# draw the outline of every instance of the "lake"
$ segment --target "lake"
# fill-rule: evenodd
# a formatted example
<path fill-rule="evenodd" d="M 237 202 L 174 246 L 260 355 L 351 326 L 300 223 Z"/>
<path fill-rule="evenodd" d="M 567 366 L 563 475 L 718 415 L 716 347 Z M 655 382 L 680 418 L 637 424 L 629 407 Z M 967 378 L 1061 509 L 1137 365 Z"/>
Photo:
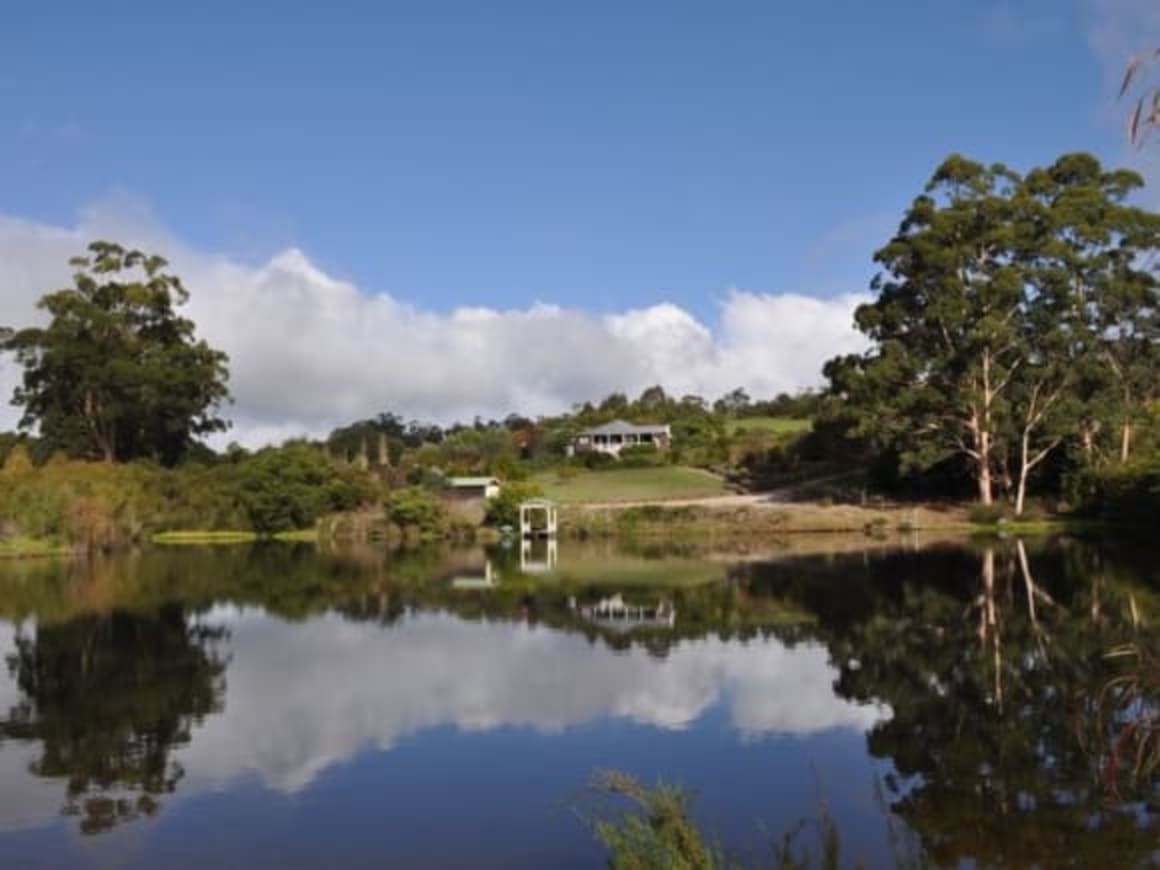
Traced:
<path fill-rule="evenodd" d="M 585 787 L 598 771 L 612 769 L 689 788 L 698 825 L 735 855 L 757 859 L 798 824 L 797 845 L 820 856 L 820 828 L 829 819 L 838 833 L 844 863 L 879 867 L 914 859 L 940 865 L 1140 866 L 1158 861 L 1158 784 L 1147 774 L 1133 776 L 1126 726 L 1157 709 L 1155 691 L 1118 712 L 1097 702 L 1110 679 L 1134 670 L 1133 657 L 1105 655 L 1125 643 L 1154 653 L 1160 584 L 1155 558 L 1127 545 L 1061 539 L 980 542 L 874 541 L 838 538 L 831 552 L 702 553 L 561 544 L 558 550 L 435 550 L 395 556 L 371 547 L 331 553 L 297 545 L 162 549 L 94 562 L 0 564 L 0 862 L 6 867 L 597 867 L 607 856 L 589 827 L 606 802 Z"/>

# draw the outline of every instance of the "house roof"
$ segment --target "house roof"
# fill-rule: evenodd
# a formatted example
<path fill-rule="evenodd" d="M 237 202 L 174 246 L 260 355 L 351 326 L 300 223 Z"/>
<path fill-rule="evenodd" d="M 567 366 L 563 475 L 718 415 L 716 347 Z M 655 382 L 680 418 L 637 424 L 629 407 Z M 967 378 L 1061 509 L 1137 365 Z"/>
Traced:
<path fill-rule="evenodd" d="M 669 434 L 671 428 L 667 425 L 637 425 L 618 419 L 596 427 L 584 430 L 579 434 L 588 436 L 597 435 L 661 434 Z"/>
<path fill-rule="evenodd" d="M 492 485 L 497 485 L 501 482 L 495 477 L 452 477 L 448 479 L 448 485 L 454 488 L 483 488 Z"/>

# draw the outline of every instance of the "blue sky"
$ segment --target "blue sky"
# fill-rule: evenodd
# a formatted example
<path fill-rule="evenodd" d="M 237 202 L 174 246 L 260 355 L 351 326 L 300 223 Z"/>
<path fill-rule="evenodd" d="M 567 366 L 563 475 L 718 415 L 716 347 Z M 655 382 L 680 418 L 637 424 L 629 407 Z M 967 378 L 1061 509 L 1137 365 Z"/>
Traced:
<path fill-rule="evenodd" d="M 0 209 L 61 224 L 86 204 L 115 190 L 142 197 L 169 229 L 196 244 L 255 260 L 294 244 L 333 273 L 440 308 L 461 304 L 522 305 L 540 299 L 600 309 L 664 298 L 702 313 L 726 287 L 821 293 L 863 289 L 869 254 L 939 160 L 953 150 L 1026 167 L 1076 147 L 1119 156 L 1122 134 L 1099 110 L 1109 82 L 1089 44 L 1092 8 L 1078 2 L 944 3 L 619 2 L 59 3 L 13 3 L 0 38 L 0 117 L 8 128 L 0 154 Z"/>
<path fill-rule="evenodd" d="M 182 247 L 257 268 L 288 248 L 298 248 L 323 275 L 349 282 L 366 299 L 381 293 L 435 316 L 466 306 L 524 310 L 538 301 L 599 315 L 671 303 L 718 338 L 730 316 L 729 291 L 831 298 L 866 291 L 872 256 L 939 161 L 953 151 L 1024 168 L 1082 148 L 1117 163 L 1130 156 L 1114 96 L 1117 75 L 1135 41 L 1160 40 L 1155 0 L 981 0 L 977 2 L 688 2 L 680 1 L 259 3 L 57 2 L 9 3 L 0 35 L 0 214 L 48 228 L 75 228 L 87 210 L 143 213 Z M 686 341 L 668 311 L 666 347 Z M 802 385 L 798 376 L 762 383 Z"/>

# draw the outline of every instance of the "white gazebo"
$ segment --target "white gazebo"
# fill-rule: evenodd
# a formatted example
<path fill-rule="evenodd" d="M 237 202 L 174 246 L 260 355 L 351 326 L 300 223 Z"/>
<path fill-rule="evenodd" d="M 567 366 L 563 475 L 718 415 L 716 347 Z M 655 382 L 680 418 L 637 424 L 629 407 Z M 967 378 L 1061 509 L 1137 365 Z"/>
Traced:
<path fill-rule="evenodd" d="M 548 499 L 540 498 L 533 498 L 520 503 L 520 530 L 521 538 L 528 538 L 540 536 L 550 538 L 556 538 L 558 525 L 556 504 Z M 532 525 L 537 512 L 542 512 L 544 516 L 544 526 L 538 530 Z"/>

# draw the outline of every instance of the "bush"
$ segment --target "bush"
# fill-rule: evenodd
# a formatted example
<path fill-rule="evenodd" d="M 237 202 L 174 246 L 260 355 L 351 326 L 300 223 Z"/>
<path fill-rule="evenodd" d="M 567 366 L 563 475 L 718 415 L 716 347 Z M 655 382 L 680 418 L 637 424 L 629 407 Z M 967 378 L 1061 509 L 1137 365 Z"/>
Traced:
<path fill-rule="evenodd" d="M 519 523 L 519 513 L 520 505 L 526 500 L 542 495 L 542 489 L 530 480 L 503 484 L 499 494 L 488 502 L 485 521 L 492 526 L 501 527 L 506 525 L 516 527 Z"/>
<path fill-rule="evenodd" d="M 1007 510 L 1005 506 L 998 504 L 986 505 L 978 504 L 971 507 L 968 512 L 968 518 L 971 523 L 981 525 L 994 525 L 1007 519 Z"/>
<path fill-rule="evenodd" d="M 111 549 L 143 541 L 150 532 L 174 530 L 248 530 L 264 534 L 309 527 L 324 513 L 351 509 L 374 501 L 379 488 L 372 478 L 354 468 L 333 465 L 318 451 L 306 444 L 267 449 L 252 455 L 238 455 L 209 463 L 194 463 L 168 470 L 151 463 L 112 464 L 55 458 L 36 469 L 22 446 L 12 450 L 0 471 L 0 526 L 17 535 L 61 541 L 91 549 Z"/>
<path fill-rule="evenodd" d="M 597 470 L 606 469 L 616 464 L 617 460 L 613 455 L 593 450 L 581 453 L 581 460 L 584 466 L 590 470 Z"/>
<path fill-rule="evenodd" d="M 631 446 L 623 448 L 619 456 L 619 466 L 626 468 L 646 468 L 664 466 L 667 462 L 667 455 L 658 450 L 655 445 L 645 444 Z"/>
<path fill-rule="evenodd" d="M 387 517 L 393 523 L 402 528 L 416 528 L 423 534 L 433 534 L 443 531 L 447 522 L 447 512 L 445 506 L 435 495 L 420 487 L 413 486 L 398 490 L 390 494 L 385 505 Z"/>
<path fill-rule="evenodd" d="M 304 444 L 264 450 L 235 465 L 219 466 L 220 486 L 235 492 L 251 530 L 265 534 L 311 527 L 323 514 L 356 508 L 374 498 L 375 488 L 370 478 L 353 468 L 334 465 L 317 450 Z"/>
<path fill-rule="evenodd" d="M 1100 472 L 1088 475 L 1074 487 L 1082 495 L 1084 512 L 1112 523 L 1142 527 L 1155 524 L 1156 517 L 1160 515 L 1160 453 Z"/>

